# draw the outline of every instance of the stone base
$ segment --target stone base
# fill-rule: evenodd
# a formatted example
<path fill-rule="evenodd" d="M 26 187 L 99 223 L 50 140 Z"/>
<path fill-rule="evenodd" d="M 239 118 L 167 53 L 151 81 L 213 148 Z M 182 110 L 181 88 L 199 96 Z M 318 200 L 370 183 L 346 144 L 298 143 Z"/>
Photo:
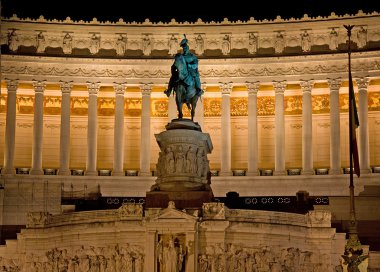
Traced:
<path fill-rule="evenodd" d="M 202 132 L 200 125 L 196 122 L 194 122 L 190 119 L 183 118 L 181 119 L 174 119 L 169 123 L 166 125 L 166 129 L 168 130 L 179 129 L 183 129 L 194 130 Z"/>
<path fill-rule="evenodd" d="M 169 192 L 167 191 L 157 191 L 147 192 L 146 196 L 146 200 L 145 207 L 148 208 L 168 208 L 168 201 L 174 201 L 176 209 L 197 209 L 202 207 L 203 203 L 208 203 L 213 201 L 214 196 L 211 190 L 209 191 L 185 191 L 187 192 L 178 191 L 174 192 L 174 191 Z"/>

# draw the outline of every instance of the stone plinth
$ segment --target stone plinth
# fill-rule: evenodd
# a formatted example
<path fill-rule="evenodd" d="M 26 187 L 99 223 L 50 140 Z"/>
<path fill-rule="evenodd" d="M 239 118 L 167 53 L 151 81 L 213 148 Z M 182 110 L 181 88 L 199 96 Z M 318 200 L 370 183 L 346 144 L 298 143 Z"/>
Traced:
<path fill-rule="evenodd" d="M 198 124 L 186 119 L 175 119 L 165 127 L 168 130 L 155 135 L 156 139 L 161 151 L 160 150 L 157 166 L 157 175 L 156 184 L 152 186 L 151 191 L 173 191 L 177 192 L 196 191 L 206 191 L 210 190 L 210 180 L 209 161 L 206 154 L 211 153 L 213 148 L 210 137 L 208 133 L 202 133 Z"/>

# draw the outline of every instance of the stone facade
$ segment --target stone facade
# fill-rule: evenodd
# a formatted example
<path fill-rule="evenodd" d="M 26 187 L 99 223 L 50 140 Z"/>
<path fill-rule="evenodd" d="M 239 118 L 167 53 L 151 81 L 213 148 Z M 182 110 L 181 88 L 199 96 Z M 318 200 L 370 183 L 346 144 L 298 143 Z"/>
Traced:
<path fill-rule="evenodd" d="M 338 234 L 330 226 L 331 213 L 324 211 L 313 211 L 305 215 L 263 211 L 246 211 L 229 209 L 218 203 L 204 203 L 201 210 L 183 211 L 175 209 L 174 202 L 170 202 L 166 209 L 148 209 L 143 211 L 141 204 L 126 204 L 116 210 L 96 211 L 65 214 L 53 216 L 48 213 L 29 213 L 27 227 L 19 234 L 17 242 L 13 242 L 0 249 L 1 267 L 7 271 L 143 271 L 240 271 L 281 271 L 295 267 L 302 268 L 302 271 L 332 271 L 339 263 L 339 259 L 345 243 L 344 234 Z"/>
<path fill-rule="evenodd" d="M 291 19 L 263 20 L 181 23 L 173 21 L 166 24 L 146 21 L 142 23 L 84 21 L 35 19 L 3 18 L 1 27 L 2 71 L 0 106 L 0 143 L 0 156 L 4 156 L 0 188 L 0 221 L 2 226 L 28 227 L 19 234 L 19 241 L 9 240 L 1 253 L 3 267 L 28 267 L 58 265 L 58 260 L 82 258 L 84 268 L 94 262 L 97 270 L 108 260 L 128 256 L 134 270 L 153 271 L 161 265 L 154 252 L 159 241 L 168 248 L 172 238 L 180 258 L 195 260 L 182 263 L 188 271 L 206 271 L 229 265 L 243 265 L 241 260 L 272 258 L 274 269 L 287 264 L 278 256 L 289 255 L 289 259 L 306 259 L 317 269 L 330 269 L 337 264 L 344 239 L 329 226 L 323 226 L 322 237 L 310 236 L 306 230 L 315 230 L 308 216 L 262 213 L 273 219 L 280 218 L 279 237 L 266 229 L 263 235 L 244 235 L 255 230 L 252 220 L 262 212 L 235 211 L 240 217 L 216 204 L 205 205 L 204 209 L 216 216 L 211 222 L 198 215 L 173 209 L 147 211 L 120 232 L 116 232 L 112 225 L 122 225 L 131 221 L 122 219 L 141 210 L 129 207 L 116 211 L 98 211 L 68 214 L 60 214 L 73 208 L 61 203 L 63 196 L 91 195 L 94 191 L 113 201 L 119 197 L 143 197 L 155 183 L 160 149 L 153 135 L 161 133 L 175 115 L 175 101 L 162 93 L 169 79 L 175 40 L 179 41 L 185 32 L 191 48 L 199 57 L 200 76 L 205 93 L 198 103 L 195 119 L 212 140 L 214 152 L 207 157 L 212 174 L 211 185 L 215 197 L 223 197 L 229 191 L 237 191 L 243 196 L 293 196 L 302 189 L 315 196 L 330 197 L 331 222 L 348 221 L 348 164 L 348 83 L 346 33 L 343 25 L 354 25 L 353 34 L 352 70 L 359 113 L 358 143 L 362 177 L 354 180 L 358 217 L 364 222 L 380 222 L 378 193 L 380 165 L 380 67 L 380 13 L 365 14 L 360 11 L 354 15 Z M 379 255 L 370 248 L 369 269 L 379 269 Z M 120 233 L 123 237 L 112 236 L 105 252 L 100 251 L 110 234 Z M 167 221 L 158 219 L 162 212 L 181 220 Z M 106 230 L 96 239 L 97 223 L 104 224 Z M 263 236 L 273 237 L 268 242 L 273 252 L 263 247 Z M 76 228 L 87 221 L 91 234 Z M 140 225 L 152 219 L 151 230 Z M 318 265 L 326 257 L 329 268 Z M 36 244 L 38 257 L 29 254 Z M 199 251 L 190 254 L 192 242 Z M 292 219 L 305 223 L 295 226 Z M 80 241 L 73 237 L 83 234 Z M 137 231 L 129 235 L 129 229 Z M 63 239 L 60 233 L 68 233 Z M 313 241 L 312 246 L 304 241 Z"/>

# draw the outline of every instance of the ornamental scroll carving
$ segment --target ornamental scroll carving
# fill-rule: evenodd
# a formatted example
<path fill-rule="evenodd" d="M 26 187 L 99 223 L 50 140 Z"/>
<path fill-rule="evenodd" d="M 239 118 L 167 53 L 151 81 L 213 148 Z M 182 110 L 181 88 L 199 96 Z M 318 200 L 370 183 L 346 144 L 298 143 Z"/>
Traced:
<path fill-rule="evenodd" d="M 142 204 L 128 203 L 124 203 L 118 210 L 118 214 L 120 219 L 137 218 L 135 217 L 142 218 L 143 214 L 143 209 Z"/>
<path fill-rule="evenodd" d="M 212 202 L 214 203 L 204 203 L 202 207 L 203 215 L 204 218 L 211 219 L 225 219 L 225 210 L 224 203 Z"/>

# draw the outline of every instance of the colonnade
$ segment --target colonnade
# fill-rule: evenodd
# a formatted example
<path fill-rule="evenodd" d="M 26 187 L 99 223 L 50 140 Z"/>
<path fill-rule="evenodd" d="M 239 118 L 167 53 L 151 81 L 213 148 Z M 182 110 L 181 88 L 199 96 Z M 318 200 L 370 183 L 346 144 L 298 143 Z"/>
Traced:
<path fill-rule="evenodd" d="M 302 80 L 300 84 L 302 92 L 302 174 L 309 175 L 314 173 L 313 165 L 312 112 L 312 93 L 314 82 L 310 80 Z M 330 148 L 330 167 L 329 174 L 341 174 L 339 91 L 341 87 L 341 79 L 327 79 L 330 90 L 330 125 Z M 7 99 L 5 137 L 4 160 L 2 174 L 14 174 L 15 141 L 16 123 L 16 96 L 19 82 L 15 80 L 7 80 Z M 274 175 L 286 175 L 285 162 L 285 136 L 284 93 L 287 85 L 287 81 L 274 81 L 273 86 L 275 94 L 275 164 Z M 257 96 L 260 86 L 260 82 L 247 82 L 248 106 L 248 165 L 246 175 L 253 176 L 258 175 L 258 161 Z M 230 103 L 233 83 L 220 83 L 222 101 L 221 122 L 221 163 L 220 176 L 226 176 L 232 175 L 231 164 L 231 122 Z M 89 97 L 88 104 L 87 157 L 85 175 L 97 175 L 97 129 L 98 125 L 97 112 L 97 101 L 100 83 L 87 83 Z M 369 82 L 369 78 L 357 78 L 356 82 L 358 87 L 359 103 L 359 140 L 358 144 L 361 170 L 362 173 L 370 173 L 368 122 L 368 98 L 367 89 Z M 60 147 L 60 164 L 57 175 L 70 175 L 70 99 L 73 82 L 61 82 L 62 103 L 61 108 Z M 37 175 L 43 174 L 42 161 L 43 105 L 45 82 L 36 80 L 33 84 L 35 92 L 34 119 L 32 150 L 32 161 L 30 174 Z M 112 174 L 116 176 L 123 176 L 124 146 L 124 96 L 126 88 L 126 84 L 115 84 L 114 147 L 113 169 Z M 151 146 L 150 141 L 150 130 L 151 120 L 150 109 L 152 84 L 144 84 L 140 86 L 142 97 L 140 159 L 139 176 L 151 176 L 150 161 Z M 168 101 L 169 106 L 168 115 L 169 121 L 176 118 L 176 106 L 174 98 L 170 96 Z M 203 126 L 203 105 L 200 100 L 195 120 Z"/>

